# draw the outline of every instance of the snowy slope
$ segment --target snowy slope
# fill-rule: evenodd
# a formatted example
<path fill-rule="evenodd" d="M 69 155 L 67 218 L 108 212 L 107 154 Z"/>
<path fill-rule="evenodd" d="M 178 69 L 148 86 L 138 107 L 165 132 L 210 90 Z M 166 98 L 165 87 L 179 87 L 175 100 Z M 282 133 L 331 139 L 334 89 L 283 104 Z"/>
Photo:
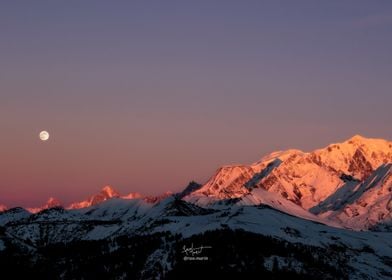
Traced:
<path fill-rule="evenodd" d="M 322 214 L 322 216 L 338 221 L 348 227 L 359 230 L 372 228 L 376 230 L 384 230 L 391 229 L 392 215 L 392 164 L 387 164 L 379 167 L 366 181 L 361 184 L 358 184 L 355 189 L 350 192 L 346 192 L 346 194 L 343 198 L 344 203 L 339 208 L 334 211 L 329 210 Z"/>
<path fill-rule="evenodd" d="M 0 214 L 0 221 L 5 231 L 0 237 L 3 248 L 7 248 L 10 240 L 16 240 L 24 246 L 34 246 L 29 250 L 51 244 L 74 242 L 80 240 L 111 240 L 116 237 L 139 235 L 143 236 L 158 233 L 168 233 L 183 238 L 187 238 L 209 231 L 215 231 L 231 229 L 237 229 L 283 240 L 298 246 L 314 246 L 328 250 L 335 247 L 343 248 L 353 270 L 351 279 L 363 279 L 367 277 L 371 279 L 381 279 L 388 273 L 392 276 L 392 269 L 388 264 L 388 259 L 392 259 L 392 232 L 362 232 L 336 228 L 319 223 L 318 218 L 291 202 L 274 193 L 261 189 L 254 189 L 245 196 L 231 200 L 217 201 L 204 208 L 185 201 L 177 196 L 173 195 L 154 203 L 149 203 L 142 199 L 133 200 L 114 198 L 88 208 L 67 210 L 57 207 L 44 210 L 36 214 L 31 214 L 19 208 Z M 391 179 L 384 177 L 378 181 L 377 186 L 382 182 L 389 184 Z M 284 213 L 296 212 L 300 218 Z"/>
<path fill-rule="evenodd" d="M 267 205 L 273 208 L 281 211 L 288 214 L 305 219 L 322 223 L 335 227 L 341 227 L 341 223 L 334 222 L 328 219 L 324 219 L 313 214 L 299 206 L 291 201 L 285 199 L 275 193 L 269 192 L 263 189 L 254 189 L 251 193 L 241 198 L 236 204 L 249 206 L 254 205 Z"/>
<path fill-rule="evenodd" d="M 216 171 L 216 174 L 203 186 L 192 193 L 193 194 L 201 194 L 201 195 L 213 197 L 217 199 L 221 199 L 239 197 L 247 193 L 248 191 L 244 185 L 253 177 L 255 173 L 253 169 L 248 166 L 244 166 L 239 165 L 235 166 L 228 166 L 222 167 Z"/>
<path fill-rule="evenodd" d="M 31 214 L 31 213 L 22 208 L 18 207 L 14 208 L 12 208 L 7 210 L 0 213 L 0 226 L 2 226 L 10 222 L 18 221 L 29 217 Z"/>
<path fill-rule="evenodd" d="M 257 207 L 253 206 L 237 206 L 204 216 L 174 217 L 176 216 L 168 217 L 168 221 L 157 227 L 155 227 L 154 232 L 169 232 L 181 234 L 185 237 L 188 237 L 208 231 L 223 229 L 238 229 L 276 238 L 296 244 L 318 246 L 321 248 L 327 248 L 334 246 L 349 248 L 346 255 L 350 256 L 353 269 L 350 279 L 384 279 L 387 272 L 391 275 L 392 269 L 385 260 L 392 257 L 392 233 L 356 232 L 340 229 L 330 227 L 317 223 L 300 219 L 296 217 L 290 216 L 271 208 L 261 206 Z"/>

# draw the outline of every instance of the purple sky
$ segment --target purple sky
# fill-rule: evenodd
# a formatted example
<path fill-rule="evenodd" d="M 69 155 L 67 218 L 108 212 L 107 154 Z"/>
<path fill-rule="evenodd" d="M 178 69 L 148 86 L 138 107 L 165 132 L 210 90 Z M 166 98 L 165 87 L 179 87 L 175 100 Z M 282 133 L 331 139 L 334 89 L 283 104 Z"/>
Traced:
<path fill-rule="evenodd" d="M 65 203 L 84 198 L 98 191 L 104 185 L 111 184 L 123 194 L 134 191 L 149 194 L 180 190 L 192 179 L 203 183 L 222 164 L 249 163 L 274 150 L 292 148 L 310 150 L 360 134 L 365 136 L 391 139 L 392 97 L 392 1 L 386 1 L 158 1 L 154 2 L 140 1 L 95 1 L 8 1 L 0 3 L 0 204 L 31 206 L 43 204 L 49 196 L 56 196 Z M 50 142 L 39 142 L 38 133 L 45 129 L 51 133 Z"/>

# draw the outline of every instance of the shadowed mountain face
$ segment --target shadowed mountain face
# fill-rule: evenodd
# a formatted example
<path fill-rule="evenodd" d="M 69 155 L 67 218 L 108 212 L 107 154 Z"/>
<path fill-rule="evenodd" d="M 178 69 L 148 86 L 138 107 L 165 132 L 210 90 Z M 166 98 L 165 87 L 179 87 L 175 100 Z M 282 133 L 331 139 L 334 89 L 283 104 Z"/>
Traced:
<path fill-rule="evenodd" d="M 296 279 L 384 279 L 392 276 L 392 143 L 387 141 L 356 136 L 347 141 L 308 153 L 296 150 L 273 153 L 250 165 L 223 166 L 204 185 L 192 182 L 179 194 L 168 193 L 155 197 L 144 197 L 138 194 L 122 196 L 111 187 L 104 187 L 101 192 L 84 201 L 73 204 L 64 210 L 55 199 L 49 200 L 47 204 L 32 213 L 21 208 L 3 209 L 0 213 L 0 263 L 5 264 L 4 272 L 17 270 L 18 276 L 49 277 L 53 279 L 116 279 L 187 278 L 191 273 L 193 277 L 217 276 L 215 277 L 253 275 L 257 273 L 267 279 L 278 279 L 288 277 Z"/>

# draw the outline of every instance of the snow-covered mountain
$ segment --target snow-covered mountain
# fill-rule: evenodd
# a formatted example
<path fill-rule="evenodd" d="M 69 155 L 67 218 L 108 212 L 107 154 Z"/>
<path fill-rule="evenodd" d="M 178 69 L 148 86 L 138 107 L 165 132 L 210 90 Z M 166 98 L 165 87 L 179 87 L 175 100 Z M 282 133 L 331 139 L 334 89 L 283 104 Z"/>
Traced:
<path fill-rule="evenodd" d="M 27 210 L 31 213 L 37 213 L 43 210 L 52 208 L 57 207 L 62 207 L 62 206 L 61 202 L 57 199 L 52 197 L 50 197 L 46 203 L 43 206 L 34 208 L 27 208 Z"/>
<path fill-rule="evenodd" d="M 274 152 L 249 165 L 234 165 L 221 167 L 216 172 L 204 185 L 193 182 L 183 191 L 175 195 L 186 201 L 202 207 L 211 207 L 237 199 L 236 203 L 247 205 L 262 203 L 296 216 L 317 219 L 321 222 L 356 229 L 388 229 L 390 224 L 391 193 L 388 191 L 391 187 L 389 163 L 392 163 L 392 142 L 380 139 L 370 139 L 357 135 L 341 143 L 332 144 L 309 153 L 293 149 L 285 151 Z M 157 196 L 143 196 L 138 193 L 130 193 L 122 197 L 112 186 L 105 186 L 99 193 L 81 202 L 72 203 L 67 209 L 79 209 L 94 206 L 112 198 L 135 199 L 142 199 L 149 203 L 156 203 L 174 194 L 170 192 Z M 46 209 L 62 206 L 58 199 L 50 198 L 46 204 L 40 207 L 26 209 L 33 214 Z"/>
<path fill-rule="evenodd" d="M 299 217 L 305 217 L 325 223 L 356 229 L 388 229 L 390 224 L 391 195 L 390 164 L 392 160 L 392 142 L 380 139 L 370 139 L 357 135 L 341 143 L 332 144 L 309 153 L 298 150 L 291 150 L 275 152 L 263 157 L 258 161 L 249 165 L 234 165 L 221 167 L 216 172 L 205 184 L 201 185 L 193 182 L 183 191 L 175 195 L 186 201 L 204 207 L 213 207 L 220 204 L 233 202 L 245 205 L 257 205 L 262 203 Z M 112 198 L 135 199 L 142 199 L 148 203 L 154 204 L 174 194 L 170 192 L 157 196 L 143 196 L 138 193 L 130 193 L 122 197 L 112 186 L 105 186 L 99 193 L 81 202 L 72 203 L 67 209 L 79 209 L 94 206 Z M 28 208 L 28 212 L 35 213 L 46 209 L 62 206 L 58 199 L 50 198 L 46 204 L 37 208 Z"/>
<path fill-rule="evenodd" d="M 92 196 L 88 199 L 80 202 L 73 203 L 68 207 L 66 208 L 71 209 L 77 209 L 89 207 L 95 205 L 96 205 L 105 201 L 112 198 L 116 198 L 120 197 L 120 195 L 113 187 L 108 185 L 108 186 L 103 187 L 103 189 L 97 194 Z"/>
<path fill-rule="evenodd" d="M 360 180 L 364 180 L 375 170 L 381 165 L 392 162 L 392 142 L 381 139 L 375 139 L 367 138 L 357 135 L 340 144 L 332 144 L 325 148 L 316 151 L 312 153 L 318 163 L 319 162 L 337 171 L 354 177 Z"/>
<path fill-rule="evenodd" d="M 31 263 L 41 267 L 46 265 L 42 261 L 53 258 L 53 275 L 65 275 L 63 279 L 76 277 L 70 272 L 79 273 L 88 267 L 97 267 L 95 262 L 105 260 L 99 273 L 109 273 L 109 278 L 164 278 L 174 272 L 186 277 L 181 271 L 199 272 L 183 262 L 184 247 L 195 244 L 211 248 L 213 272 L 219 267 L 233 272 L 258 271 L 267 279 L 283 277 L 333 279 L 383 279 L 392 278 L 392 142 L 355 136 L 345 142 L 331 145 L 312 152 L 293 150 L 275 152 L 250 165 L 223 166 L 204 184 L 192 182 L 181 192 L 174 194 L 169 192 L 158 196 L 143 196 L 137 193 L 122 196 L 110 186 L 104 187 L 100 193 L 64 209 L 57 200 L 52 199 L 38 211 L 14 208 L 0 212 L 0 262 L 20 263 L 22 257 L 30 256 L 27 267 L 31 267 Z M 86 257 L 73 256 L 72 248 L 85 249 Z M 103 276 L 90 270 L 87 278 Z M 120 255 L 128 261 L 119 265 Z M 234 258 L 230 260 L 225 259 L 226 255 Z M 117 260 L 115 264 L 111 262 L 113 258 Z"/>
<path fill-rule="evenodd" d="M 8 209 L 7 206 L 0 204 L 0 212 L 2 212 Z"/>
<path fill-rule="evenodd" d="M 167 192 L 160 195 L 154 196 L 143 196 L 142 194 L 135 192 L 131 192 L 126 195 L 120 195 L 120 193 L 111 186 L 107 185 L 102 188 L 100 192 L 96 194 L 89 197 L 88 199 L 78 202 L 71 203 L 66 209 L 70 210 L 74 209 L 78 209 L 87 208 L 92 206 L 97 205 L 105 201 L 112 199 L 119 198 L 127 200 L 142 199 L 150 203 L 156 202 L 161 200 L 173 194 L 172 192 Z M 54 208 L 63 207 L 62 203 L 56 198 L 50 197 L 47 202 L 43 205 L 39 207 L 32 207 L 26 208 L 27 211 L 34 214 L 47 209 Z M 0 212 L 8 209 L 5 205 L 4 208 L 0 208 Z"/>
<path fill-rule="evenodd" d="M 367 179 L 378 175 L 385 164 L 392 163 L 392 142 L 379 139 L 369 139 L 357 135 L 342 143 L 333 144 L 321 149 L 308 153 L 297 150 L 291 150 L 280 152 L 275 152 L 248 166 L 244 165 L 228 166 L 218 169 L 215 175 L 205 184 L 185 196 L 184 200 L 203 206 L 209 205 L 216 201 L 224 199 L 239 198 L 250 195 L 253 189 L 262 189 L 275 194 L 298 205 L 305 210 L 309 210 L 315 214 L 321 214 L 323 208 L 328 203 L 333 203 L 336 207 L 339 203 L 342 207 L 348 202 L 345 196 L 348 189 L 357 189 L 362 184 L 366 184 Z M 380 212 L 380 207 L 373 208 L 372 215 L 378 215 L 376 219 L 362 216 L 362 224 L 357 220 L 354 229 L 367 228 L 374 225 L 374 221 L 381 223 L 391 218 L 385 213 L 389 211 L 387 206 Z M 340 215 L 340 220 L 335 215 L 333 220 L 338 221 L 345 226 L 353 227 L 353 221 L 350 216 L 345 219 L 344 215 Z M 362 202 L 370 209 L 378 199 L 374 197 L 363 197 Z M 298 215 L 298 210 L 294 211 L 291 206 L 289 214 Z M 332 215 L 320 215 L 321 220 L 327 217 L 332 219 Z M 386 182 L 386 189 L 390 188 L 390 182 Z M 387 193 L 382 195 L 388 198 L 392 195 Z"/>

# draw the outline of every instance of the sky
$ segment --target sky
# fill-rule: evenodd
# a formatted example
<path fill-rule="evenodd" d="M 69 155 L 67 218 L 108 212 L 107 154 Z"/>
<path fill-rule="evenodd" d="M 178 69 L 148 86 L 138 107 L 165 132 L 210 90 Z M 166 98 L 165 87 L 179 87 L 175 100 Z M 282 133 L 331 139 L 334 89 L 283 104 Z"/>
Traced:
<path fill-rule="evenodd" d="M 307 151 L 345 140 L 356 134 L 392 140 L 391 120 L 392 116 L 392 1 L 337 0 L 323 1 L 228 1 L 23 1 L 13 0 L 0 2 L 0 203 L 9 206 L 39 206 L 51 196 L 58 197 L 64 204 L 84 199 L 109 184 L 123 194 L 138 192 L 149 195 L 181 190 L 193 179 L 203 184 L 220 165 L 253 163 L 272 151 L 296 148 Z M 52 137 L 46 142 L 39 141 L 38 133 L 47 129 Z"/>

